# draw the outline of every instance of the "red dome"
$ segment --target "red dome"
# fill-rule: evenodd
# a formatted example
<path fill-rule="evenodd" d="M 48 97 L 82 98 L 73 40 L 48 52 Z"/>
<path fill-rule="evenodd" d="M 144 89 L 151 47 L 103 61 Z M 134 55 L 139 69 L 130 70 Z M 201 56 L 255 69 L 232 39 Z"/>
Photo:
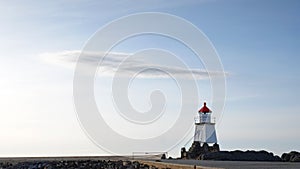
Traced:
<path fill-rule="evenodd" d="M 206 108 L 206 103 L 205 101 L 203 107 L 197 112 L 204 113 L 210 113 L 211 111 L 207 106 Z"/>

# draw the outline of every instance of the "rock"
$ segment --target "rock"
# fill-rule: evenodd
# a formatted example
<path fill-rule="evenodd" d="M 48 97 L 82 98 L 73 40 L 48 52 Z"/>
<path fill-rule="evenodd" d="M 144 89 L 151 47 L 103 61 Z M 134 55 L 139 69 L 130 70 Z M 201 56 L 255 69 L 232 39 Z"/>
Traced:
<path fill-rule="evenodd" d="M 283 153 L 281 157 L 282 160 L 286 162 L 300 162 L 300 153 L 295 151 L 291 151 L 290 153 Z"/>
<path fill-rule="evenodd" d="M 133 161 L 135 162 L 132 162 L 133 167 L 136 168 L 140 168 L 140 163 L 137 161 Z"/>
<path fill-rule="evenodd" d="M 181 157 L 179 158 L 183 159 L 186 159 L 187 157 L 187 153 L 185 147 L 184 147 L 182 148 L 181 149 Z"/>
<path fill-rule="evenodd" d="M 294 156 L 291 160 L 291 162 L 300 162 L 300 156 L 298 155 L 296 156 Z"/>
<path fill-rule="evenodd" d="M 203 143 L 202 146 L 199 141 L 194 141 L 190 148 L 188 152 L 186 152 L 185 148 L 182 148 L 181 151 L 181 158 L 184 159 L 201 159 L 201 157 L 204 153 L 205 154 L 212 152 L 216 152 L 220 151 L 220 148 L 218 144 L 216 143 L 211 146 L 210 147 L 207 143 Z"/>
<path fill-rule="evenodd" d="M 281 157 L 282 160 L 286 162 L 290 161 L 290 159 L 291 155 L 286 153 L 283 153 Z"/>
<path fill-rule="evenodd" d="M 203 160 L 213 160 L 232 161 L 281 161 L 281 158 L 277 156 L 273 156 L 275 155 L 266 151 L 243 151 L 237 150 L 235 151 L 223 151 L 206 153 L 201 155 L 200 159 Z"/>

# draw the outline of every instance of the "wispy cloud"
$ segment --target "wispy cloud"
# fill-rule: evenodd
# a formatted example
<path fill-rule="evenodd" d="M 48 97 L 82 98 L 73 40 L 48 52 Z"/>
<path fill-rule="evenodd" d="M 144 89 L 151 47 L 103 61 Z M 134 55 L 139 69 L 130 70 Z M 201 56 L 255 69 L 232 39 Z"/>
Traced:
<path fill-rule="evenodd" d="M 40 55 L 41 59 L 46 62 L 49 63 L 62 66 L 67 68 L 74 69 L 79 56 L 79 55 L 83 56 L 80 62 L 89 66 L 96 66 L 100 60 L 102 60 L 98 72 L 99 76 L 113 76 L 117 71 L 119 75 L 125 76 L 139 75 L 138 78 L 169 78 L 172 76 L 177 78 L 188 79 L 194 78 L 199 80 L 200 79 L 204 79 L 220 77 L 225 74 L 222 72 L 218 72 L 216 71 L 208 73 L 205 69 L 190 69 L 182 67 L 155 63 L 150 63 L 146 61 L 141 58 L 125 59 L 132 55 L 129 53 L 111 52 L 104 57 L 104 53 L 83 53 L 79 50 L 72 50 L 70 51 L 65 51 L 53 53 L 44 53 Z M 229 73 L 225 73 L 226 75 Z"/>

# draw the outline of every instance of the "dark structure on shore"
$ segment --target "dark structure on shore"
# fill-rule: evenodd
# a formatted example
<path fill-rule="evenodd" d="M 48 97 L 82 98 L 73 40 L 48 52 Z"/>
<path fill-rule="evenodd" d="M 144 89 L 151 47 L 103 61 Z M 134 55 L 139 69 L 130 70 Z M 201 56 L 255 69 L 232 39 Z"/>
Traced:
<path fill-rule="evenodd" d="M 215 127 L 215 119 L 212 120 L 211 114 L 212 112 L 206 105 L 205 101 L 204 104 L 202 108 L 198 111 L 198 115 L 195 119 L 195 128 L 194 141 L 192 145 L 187 152 L 184 146 L 181 150 L 181 158 L 184 159 L 200 159 L 201 155 L 212 152 L 219 152 L 220 150 L 219 146 L 217 143 L 217 139 Z"/>

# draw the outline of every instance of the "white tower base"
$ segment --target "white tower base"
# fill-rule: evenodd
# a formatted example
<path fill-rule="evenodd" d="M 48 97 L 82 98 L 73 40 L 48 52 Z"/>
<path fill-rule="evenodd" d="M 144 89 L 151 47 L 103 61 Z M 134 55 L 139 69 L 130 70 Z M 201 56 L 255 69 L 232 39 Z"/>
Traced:
<path fill-rule="evenodd" d="M 195 127 L 195 132 L 194 141 L 199 141 L 201 143 L 217 143 L 217 140 L 215 128 L 215 124 L 213 123 L 206 123 L 202 124 L 196 124 Z"/>

